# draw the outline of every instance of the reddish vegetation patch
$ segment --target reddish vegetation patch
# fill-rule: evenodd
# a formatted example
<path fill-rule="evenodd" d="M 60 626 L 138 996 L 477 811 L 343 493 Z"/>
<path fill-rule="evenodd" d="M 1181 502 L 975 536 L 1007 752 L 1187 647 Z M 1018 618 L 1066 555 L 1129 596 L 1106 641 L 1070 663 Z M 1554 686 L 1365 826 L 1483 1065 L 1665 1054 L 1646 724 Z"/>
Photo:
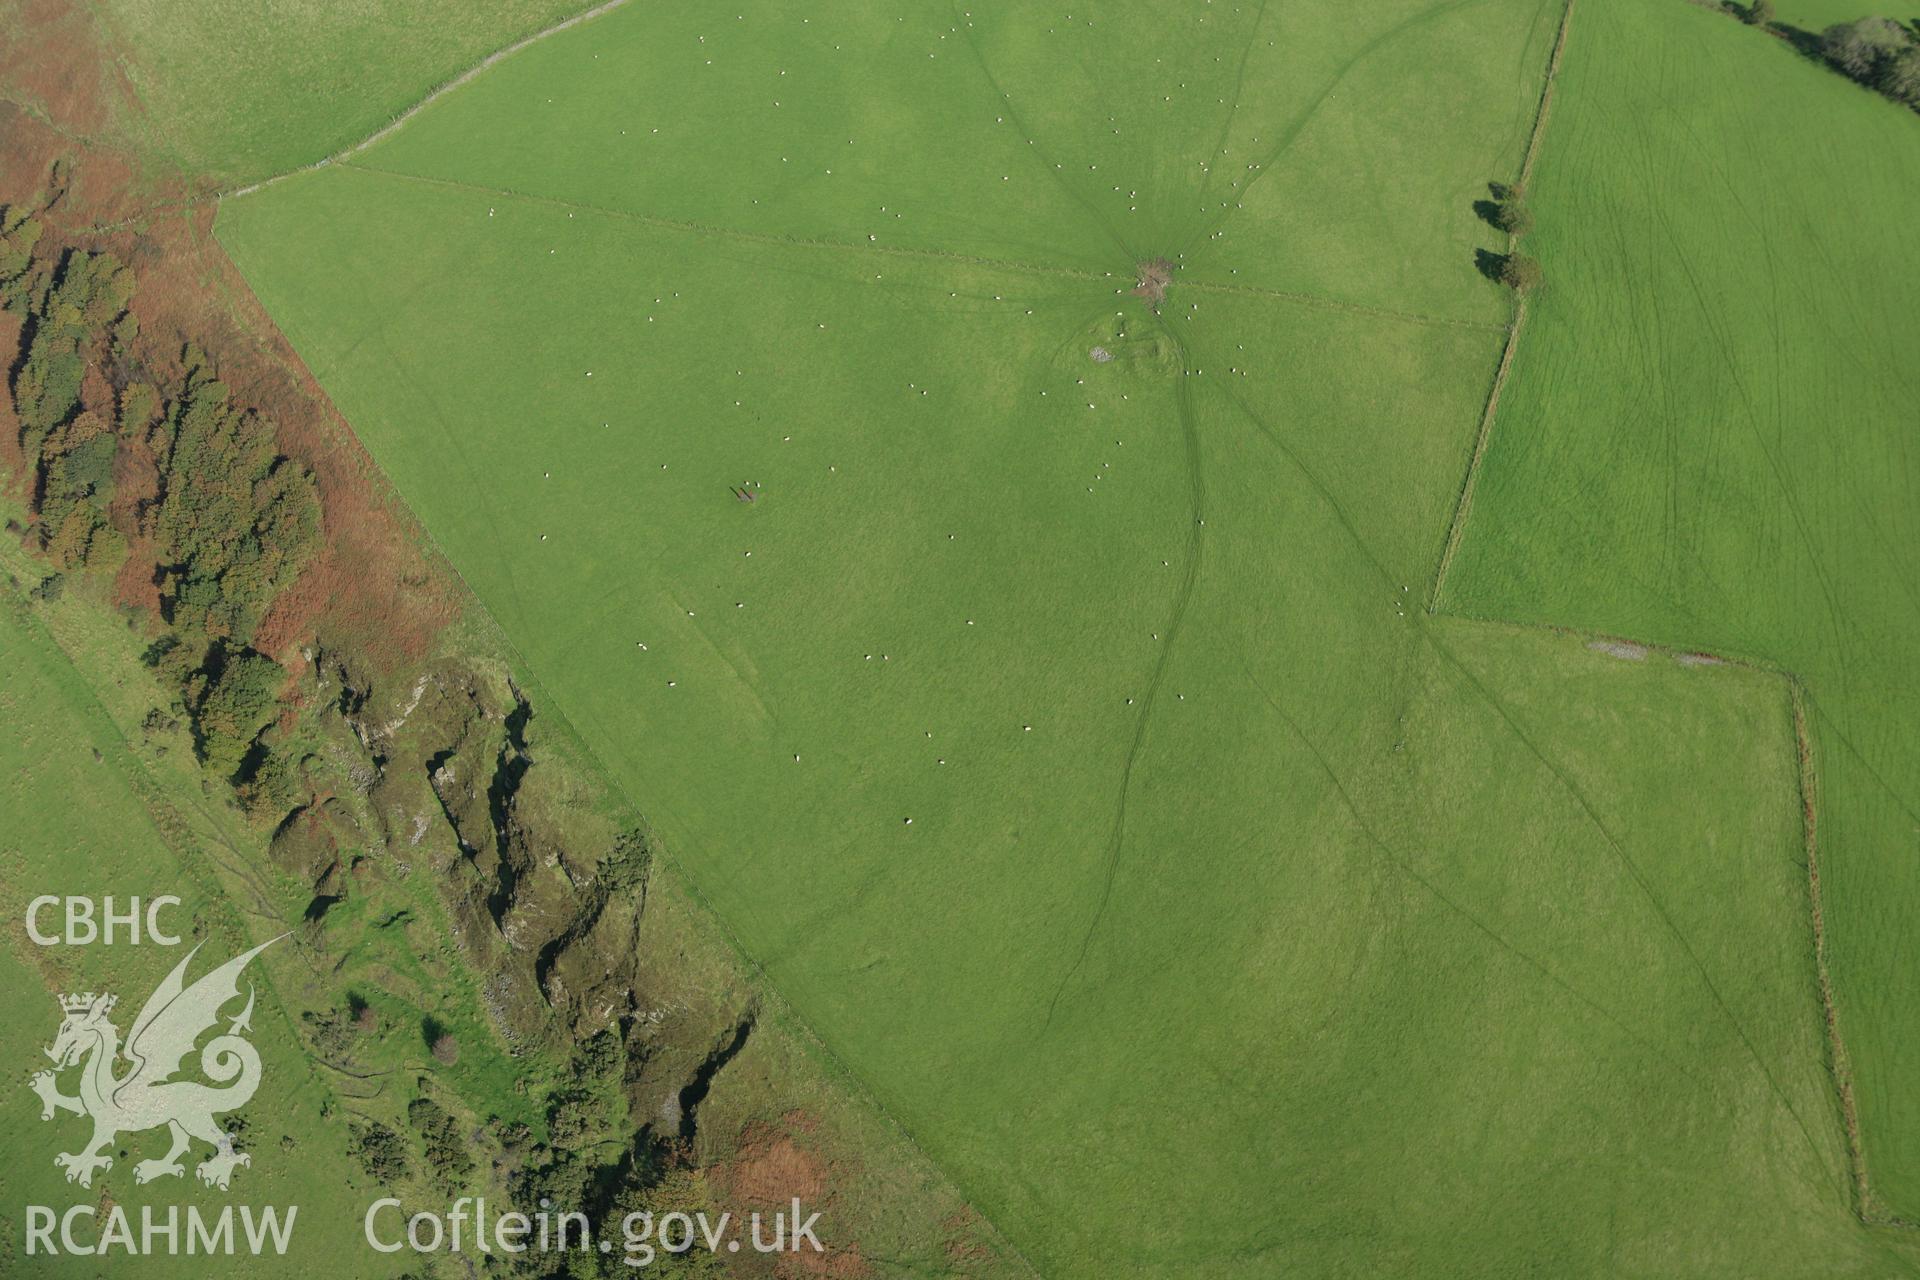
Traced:
<path fill-rule="evenodd" d="M 144 538 L 131 542 L 128 554 L 117 571 L 113 583 L 113 599 L 116 604 L 155 617 L 159 615 L 162 601 L 158 578 L 158 566 L 152 552 L 151 544 Z"/>
<path fill-rule="evenodd" d="M 281 449 L 313 471 L 323 510 L 324 547 L 269 611 L 255 638 L 257 648 L 297 665 L 300 647 L 316 642 L 351 653 L 373 673 L 400 668 L 427 656 L 438 634 L 459 614 L 458 581 L 428 549 L 424 535 L 211 236 L 214 205 L 196 202 L 177 176 L 152 180 L 131 152 L 104 139 L 118 118 L 139 109 L 114 60 L 98 49 L 84 8 L 64 0 L 25 0 L 22 24 L 0 48 L 0 93 L 21 103 L 0 100 L 0 203 L 44 204 L 47 243 L 110 251 L 134 268 L 138 282 L 132 308 L 140 326 L 139 356 L 163 386 L 180 378 L 182 349 L 189 340 L 206 352 L 237 401 L 277 424 Z M 151 551 L 134 537 L 127 561 L 115 578 L 116 597 L 129 606 L 157 608 Z M 139 500 L 152 495 L 152 460 L 133 448 L 121 462 L 115 524 L 126 532 Z M 0 464 L 17 477 L 21 463 L 10 401 L 0 424 Z M 95 371 L 84 393 L 88 408 L 111 413 L 112 390 Z M 19 327 L 9 316 L 0 330 L 0 350 L 11 363 Z M 114 227 L 136 213 L 143 225 L 94 233 L 90 227 Z"/>
<path fill-rule="evenodd" d="M 796 1195 L 804 1202 L 818 1201 L 826 1186 L 825 1167 L 817 1156 L 800 1146 L 790 1134 L 758 1122 L 743 1130 L 733 1159 L 714 1168 L 718 1185 L 729 1198 L 754 1207 L 784 1207 Z"/>
<path fill-rule="evenodd" d="M 120 222 L 163 201 L 181 199 L 181 181 L 177 173 L 154 183 L 143 179 L 143 168 L 131 151 L 111 145 L 102 135 L 116 114 L 126 114 L 136 101 L 113 59 L 98 52 L 87 30 L 91 20 L 82 7 L 63 0 L 27 0 L 21 7 L 21 21 L 11 26 L 0 46 L 0 145 L 4 146 L 5 167 L 0 167 L 0 200 L 47 205 L 46 213 L 74 225 Z"/>
<path fill-rule="evenodd" d="M 179 339 L 195 332 L 238 399 L 277 423 L 282 448 L 314 472 L 323 510 L 324 548 L 264 619 L 255 641 L 263 651 L 281 654 L 310 639 L 350 651 L 377 670 L 401 667 L 425 657 L 438 633 L 459 614 L 458 586 L 446 566 L 428 553 L 423 534 L 298 356 L 285 341 L 211 235 L 210 207 L 158 223 L 152 233 L 161 250 L 150 268 L 141 272 L 137 304 L 144 332 L 169 331 Z"/>
<path fill-rule="evenodd" d="M 970 1274 L 994 1261 L 995 1255 L 980 1238 L 981 1218 L 971 1206 L 967 1206 L 942 1221 L 941 1228 L 945 1236 L 944 1251 L 950 1265 L 962 1274 Z"/>
<path fill-rule="evenodd" d="M 142 505 L 159 494 L 159 469 L 144 441 L 124 442 L 115 459 L 113 478 L 114 494 L 109 513 L 111 522 L 120 530 L 135 530 Z M 136 534 L 129 536 L 127 553 L 115 575 L 113 590 L 114 603 L 157 618 L 161 605 L 157 560 L 151 540 Z"/>
<path fill-rule="evenodd" d="M 116 393 L 99 366 L 89 366 L 85 372 L 81 386 L 81 402 L 85 409 L 94 413 L 109 423 L 113 421 L 116 402 Z"/>
<path fill-rule="evenodd" d="M 812 1277 L 829 1277 L 835 1280 L 863 1280 L 872 1275 L 872 1270 L 856 1249 L 828 1244 L 824 1252 L 815 1253 L 808 1250 L 782 1255 L 774 1273 L 783 1280 L 801 1280 Z"/>
<path fill-rule="evenodd" d="M 73 134 L 97 134 L 107 122 L 101 78 L 115 62 L 99 57 L 86 13 L 62 0 L 20 0 L 11 35 L 30 30 L 32 38 L 0 41 L 0 84 Z"/>
<path fill-rule="evenodd" d="M 5 369 L 10 369 L 18 349 L 21 326 L 20 319 L 10 312 L 0 311 L 0 367 L 0 408 L 0 464 L 9 476 L 18 475 L 24 462 L 20 448 L 18 419 L 14 412 L 9 380 L 4 375 Z"/>
<path fill-rule="evenodd" d="M 829 1171 L 824 1161 L 797 1139 L 815 1132 L 818 1121 L 806 1111 L 792 1110 L 782 1117 L 779 1127 L 756 1121 L 743 1128 L 733 1157 L 712 1167 L 713 1184 L 727 1202 L 744 1211 L 769 1213 L 788 1210 L 796 1196 L 809 1212 L 830 1204 Z M 804 1251 L 781 1255 L 773 1274 L 788 1280 L 823 1277 L 856 1280 L 872 1273 L 856 1246 L 822 1235 L 823 1253 Z"/>

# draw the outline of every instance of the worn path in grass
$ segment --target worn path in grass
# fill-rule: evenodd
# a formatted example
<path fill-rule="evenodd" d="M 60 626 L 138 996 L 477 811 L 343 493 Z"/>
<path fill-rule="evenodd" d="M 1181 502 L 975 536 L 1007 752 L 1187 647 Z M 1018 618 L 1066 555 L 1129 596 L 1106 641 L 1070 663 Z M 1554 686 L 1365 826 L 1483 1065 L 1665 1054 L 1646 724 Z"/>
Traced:
<path fill-rule="evenodd" d="M 138 100 L 139 110 L 118 123 L 195 177 L 224 187 L 252 182 L 320 160 L 387 125 L 420 100 L 431 86 L 453 82 L 497 51 L 591 10 L 595 0 L 430 0 L 402 5 L 299 3 L 262 6 L 249 0 L 202 0 L 187 6 L 151 0 L 101 0 L 90 8 L 116 40 L 118 63 L 99 74 L 120 80 Z"/>
<path fill-rule="evenodd" d="M 333 1104 L 319 1068 L 306 1055 L 275 987 L 303 983 L 303 962 L 284 944 L 260 957 L 248 974 L 260 993 L 251 1038 L 264 1063 L 259 1091 L 245 1107 L 226 1117 L 253 1158 L 226 1192 L 199 1184 L 193 1168 L 210 1150 L 196 1143 L 183 1176 L 136 1186 L 133 1166 L 168 1150 L 165 1129 L 124 1134 L 113 1146 L 114 1165 L 95 1174 L 90 1189 L 68 1183 L 52 1157 L 84 1149 L 91 1121 L 65 1112 L 43 1121 L 41 1100 L 27 1085 L 61 1023 L 61 994 L 108 990 L 120 998 L 112 1018 L 124 1035 L 148 995 L 193 944 L 204 944 L 189 979 L 277 932 L 275 920 L 244 920 L 247 894 L 224 882 L 191 826 L 170 810 L 82 679 L 12 587 L 0 585 L 0 769 L 0 904 L 6 923 L 0 958 L 0 1018 L 13 1066 L 0 1093 L 0 1139 L 11 1157 L 0 1170 L 5 1269 L 11 1277 L 71 1274 L 74 1256 L 26 1256 L 26 1206 L 123 1205 L 138 1241 L 143 1206 L 164 1223 L 169 1208 L 196 1207 L 210 1226 L 229 1205 L 299 1206 L 289 1254 L 248 1261 L 253 1275 L 314 1275 L 313 1258 L 300 1245 L 357 1240 L 366 1193 L 346 1150 L 344 1125 L 325 1116 Z M 183 946 L 126 945 L 124 929 L 116 945 L 36 946 L 26 933 L 27 905 L 38 896 L 114 898 L 116 909 L 163 894 L 177 895 L 182 905 L 162 911 L 160 922 L 183 936 Z M 161 1253 L 133 1264 L 156 1276 L 204 1276 L 205 1260 Z M 75 1240 L 88 1245 L 106 1225 L 105 1209 L 73 1220 Z M 386 1276 L 399 1268 L 369 1253 L 363 1273 Z M 41 930 L 61 932 L 61 906 L 41 913 Z M 59 1081 L 64 1091 L 77 1087 L 71 1070 Z"/>
<path fill-rule="evenodd" d="M 225 204 L 218 233 L 304 358 L 736 938 L 871 1091 L 1044 1270 L 1060 1275 L 1485 1274 L 1879 1274 L 1899 1265 L 1854 1218 L 1816 997 L 1786 690 L 1766 675 L 1617 660 L 1563 638 L 1429 618 L 1416 603 L 1437 556 L 1510 316 L 1473 254 L 1499 242 L 1470 206 L 1521 161 L 1562 6 L 1517 0 L 1440 0 L 1341 14 L 1252 5 L 969 17 L 956 9 L 805 15 L 754 4 L 720 15 L 627 7 L 508 58 L 354 159 Z M 1159 314 L 1129 295 L 1137 262 L 1185 254 Z"/>
<path fill-rule="evenodd" d="M 1529 241 L 1547 268 L 1477 482 L 1475 506 L 1439 601 L 1445 611 L 1551 622 L 1742 656 L 1794 672 L 1803 680 L 1816 765 L 1825 925 L 1838 1020 L 1857 1095 L 1870 1218 L 1920 1219 L 1920 1020 L 1910 1000 L 1917 974 L 1907 938 L 1920 907 L 1920 743 L 1913 731 L 1920 647 L 1914 435 L 1920 317 L 1910 299 L 1920 260 L 1909 226 L 1920 179 L 1920 120 L 1764 38 L 1690 6 L 1638 0 L 1582 12 L 1532 196 L 1540 228 Z"/>

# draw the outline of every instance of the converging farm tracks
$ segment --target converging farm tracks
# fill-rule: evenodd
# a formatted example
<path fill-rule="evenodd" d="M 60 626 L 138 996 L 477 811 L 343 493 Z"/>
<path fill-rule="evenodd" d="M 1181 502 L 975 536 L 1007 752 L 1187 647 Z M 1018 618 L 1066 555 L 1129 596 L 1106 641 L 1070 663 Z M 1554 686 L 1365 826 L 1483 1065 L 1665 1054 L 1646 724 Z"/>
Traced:
<path fill-rule="evenodd" d="M 1234 4 L 1137 32 L 1092 15 L 611 11 L 579 38 L 516 45 L 325 164 L 223 193 L 221 239 L 373 450 L 609 774 L 651 811 L 663 851 L 833 1062 L 1043 1267 L 1122 1266 L 1110 1248 L 1058 1236 L 1048 1215 L 1097 1189 L 1092 1151 L 1134 1170 L 1187 1221 L 1221 1227 L 1223 1256 L 1264 1258 L 1255 1187 L 1280 1146 L 1331 1176 L 1405 1158 L 1407 1128 L 1448 1128 L 1438 1099 L 1502 1036 L 1534 1037 L 1513 1054 L 1579 1063 L 1562 1105 L 1588 1107 L 1594 1078 L 1619 1086 L 1620 1161 L 1692 1147 L 1699 1177 L 1738 1182 L 1717 1136 L 1729 1113 L 1762 1117 L 1765 1175 L 1818 1188 L 1833 1221 L 1876 1220 L 1827 960 L 1806 689 L 1722 644 L 1685 652 L 1453 607 L 1496 488 L 1477 498 L 1541 319 L 1470 271 L 1492 236 L 1455 206 L 1493 172 L 1533 179 L 1576 25 L 1573 0 L 1442 0 L 1329 22 L 1320 47 L 1282 35 L 1280 6 Z M 1757 669 L 1784 681 L 1796 767 L 1723 748 L 1773 712 Z M 1800 910 L 1782 780 L 1800 786 L 1814 973 L 1777 941 Z M 1461 1157 L 1468 1187 L 1538 1155 L 1524 1122 Z M 1690 749 L 1733 772 L 1710 810 L 1674 793 Z M 1699 738 L 1636 745 L 1670 698 L 1698 698 Z M 1279 1060 L 1307 1026 L 1360 1085 Z M 1410 1088 L 1382 1027 L 1433 1048 L 1440 1075 Z M 1374 1149 L 1353 1155 L 1359 1095 L 1399 1110 Z M 1759 875 L 1708 921 L 1693 898 L 1703 876 Z M 1575 635 L 1642 666 L 1629 671 L 1539 634 Z M 1108 1204 L 1083 1233 L 1104 1240 L 1138 1207 Z M 1204 1178 L 1168 1170 L 1184 1142 L 1213 1158 Z M 1669 1071 L 1679 1086 L 1651 1119 L 1644 1093 Z M 1204 1095 L 1180 1117 L 1163 1107 L 1175 1081 Z M 1194 1257 L 1177 1242 L 1141 1264 L 1176 1269 Z M 1103 94 L 1115 66 L 1152 92 Z M 1393 150 L 1433 121 L 1415 164 Z M 1637 988 L 1609 988 L 1620 955 Z M 1670 665 L 1722 670 L 1703 685 Z M 1725 861 L 1688 863 L 1687 840 Z"/>

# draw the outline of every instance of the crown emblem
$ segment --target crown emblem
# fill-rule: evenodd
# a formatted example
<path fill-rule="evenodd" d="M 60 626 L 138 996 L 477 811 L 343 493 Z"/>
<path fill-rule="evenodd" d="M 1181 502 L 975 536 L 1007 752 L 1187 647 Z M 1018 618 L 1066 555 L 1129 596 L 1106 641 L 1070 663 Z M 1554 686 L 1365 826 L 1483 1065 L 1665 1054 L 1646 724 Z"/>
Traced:
<path fill-rule="evenodd" d="M 126 1155 L 124 1135 L 167 1128 L 173 1143 L 164 1154 L 135 1163 L 132 1172 L 135 1184 L 186 1173 L 182 1159 L 195 1140 L 213 1145 L 213 1152 L 194 1171 L 201 1184 L 227 1190 L 236 1169 L 251 1165 L 251 1154 L 237 1150 L 218 1117 L 243 1107 L 255 1094 L 261 1079 L 261 1056 L 248 1039 L 256 994 L 251 984 L 245 985 L 245 1008 L 222 1026 L 222 1008 L 242 998 L 242 971 L 264 950 L 288 934 L 248 949 L 189 983 L 185 979 L 199 945 L 188 952 L 146 998 L 122 1045 L 117 1027 L 107 1019 L 118 1002 L 112 992 L 91 990 L 55 994 L 64 1017 L 52 1043 L 41 1051 L 52 1065 L 33 1074 L 27 1085 L 41 1100 L 41 1119 L 50 1121 L 60 1111 L 92 1119 L 92 1136 L 82 1148 L 55 1157 L 69 1182 L 89 1188 L 96 1174 Z M 210 1082 L 178 1077 L 198 1046 L 199 1073 Z M 62 1093 L 59 1076 L 77 1071 L 79 1093 Z"/>

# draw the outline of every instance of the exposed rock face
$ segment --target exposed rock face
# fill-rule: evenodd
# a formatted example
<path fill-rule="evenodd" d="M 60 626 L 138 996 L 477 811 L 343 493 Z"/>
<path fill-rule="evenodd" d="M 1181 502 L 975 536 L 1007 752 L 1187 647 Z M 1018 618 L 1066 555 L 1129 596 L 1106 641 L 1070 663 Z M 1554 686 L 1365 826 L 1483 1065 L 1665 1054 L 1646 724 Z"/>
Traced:
<path fill-rule="evenodd" d="M 467 961 L 480 975 L 491 1013 L 509 1040 L 521 1044 L 590 1033 L 628 1017 L 636 1010 L 636 953 L 650 861 L 643 839 L 620 830 L 602 796 L 573 769 L 541 767 L 533 740 L 534 710 L 503 668 L 485 659 L 437 659 L 411 678 L 381 688 L 324 655 L 316 655 L 313 670 L 325 752 L 309 762 L 309 779 L 333 785 L 334 794 L 294 812 L 275 835 L 275 861 L 322 893 L 342 894 L 366 876 L 431 874 Z"/>

